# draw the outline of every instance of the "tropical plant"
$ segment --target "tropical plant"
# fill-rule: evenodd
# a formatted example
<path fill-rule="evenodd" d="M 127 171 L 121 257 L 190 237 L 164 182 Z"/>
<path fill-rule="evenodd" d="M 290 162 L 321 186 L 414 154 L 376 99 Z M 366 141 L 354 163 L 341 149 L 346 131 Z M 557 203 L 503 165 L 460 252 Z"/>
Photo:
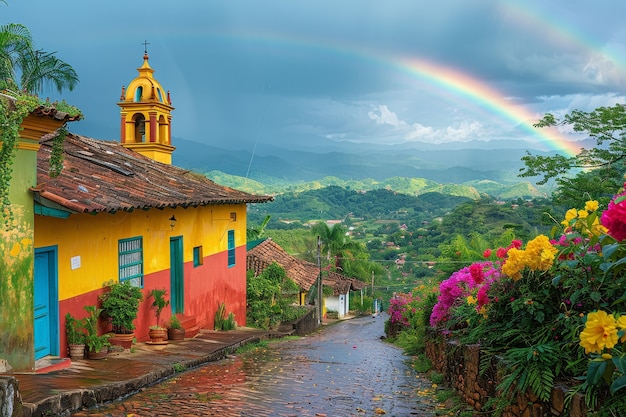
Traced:
<path fill-rule="evenodd" d="M 491 355 L 498 355 L 505 366 L 505 373 L 499 388 L 508 395 L 502 397 L 511 400 L 519 392 L 529 388 L 541 400 L 548 397 L 554 380 L 558 378 L 574 378 L 586 373 L 582 390 L 586 391 L 586 399 L 604 397 L 608 405 L 614 399 L 608 396 L 626 388 L 626 354 L 618 342 L 626 342 L 626 315 L 621 309 L 626 298 L 624 278 L 626 263 L 626 192 L 613 198 L 604 214 L 600 212 L 598 201 L 588 200 L 582 209 L 573 208 L 567 211 L 563 220 L 553 226 L 553 239 L 540 235 L 526 243 L 514 241 L 507 247 L 484 251 L 485 261 L 477 262 L 454 273 L 440 284 L 440 293 L 430 318 L 431 325 L 447 329 L 466 343 L 479 343 L 488 347 Z M 592 355 L 587 368 L 585 354 Z M 589 402 L 593 410 L 597 404 Z"/>
<path fill-rule="evenodd" d="M 264 269 L 259 275 L 255 277 L 253 271 L 249 271 L 247 279 L 247 325 L 259 328 L 268 329 L 276 325 L 280 320 L 285 307 L 296 300 L 295 295 L 298 289 L 297 285 L 287 277 L 286 271 L 281 266 L 274 262 Z"/>
<path fill-rule="evenodd" d="M 256 227 L 252 226 L 248 229 L 247 230 L 247 235 L 246 237 L 247 241 L 251 241 L 259 239 L 264 235 L 265 229 L 271 218 L 271 216 L 270 215 L 266 215 L 263 221 L 260 226 Z"/>
<path fill-rule="evenodd" d="M 134 286 L 128 281 L 118 282 L 111 280 L 104 284 L 105 290 L 103 294 L 99 296 L 102 306 L 102 315 L 112 323 L 114 333 L 124 334 L 132 333 L 135 328 L 134 321 L 137 317 L 139 304 L 143 299 L 143 294 L 140 288 Z"/>
<path fill-rule="evenodd" d="M 160 316 L 162 311 L 165 307 L 169 305 L 170 301 L 165 299 L 166 291 L 165 287 L 160 289 L 152 289 L 149 294 L 149 297 L 152 297 L 153 299 L 151 306 L 155 311 L 156 323 L 155 328 L 161 328 L 160 324 Z"/>
<path fill-rule="evenodd" d="M 345 273 L 346 264 L 349 260 L 357 258 L 362 254 L 366 254 L 365 247 L 357 242 L 351 241 L 347 234 L 347 229 L 340 224 L 334 224 L 331 228 L 325 222 L 319 222 L 311 228 L 311 233 L 319 237 L 321 245 L 321 255 L 326 257 L 327 261 L 331 261 L 335 269 Z"/>
<path fill-rule="evenodd" d="M 83 306 L 88 315 L 85 319 L 85 328 L 87 333 L 85 339 L 85 343 L 89 352 L 99 352 L 104 348 L 110 346 L 108 339 L 112 336 L 109 332 L 101 335 L 98 334 L 98 321 L 103 309 L 96 308 L 98 307 L 91 305 L 89 306 Z"/>
<path fill-rule="evenodd" d="M 20 126 L 25 117 L 41 103 L 31 95 L 42 91 L 44 86 L 51 82 L 61 93 L 65 88 L 72 90 L 78 82 L 78 76 L 72 67 L 55 57 L 54 54 L 35 50 L 29 30 L 25 26 L 17 24 L 0 25 L 0 125 L 3 127 L 0 132 L 0 217 L 12 219 L 8 190 L 12 175 L 12 163 L 19 134 Z M 63 129 L 53 142 L 53 153 L 51 159 L 51 172 L 53 176 L 59 173 L 62 166 L 62 143 L 67 130 Z M 81 113 L 75 108 L 68 112 L 74 117 Z M 19 85 L 16 77 L 20 75 Z"/>
<path fill-rule="evenodd" d="M 20 24 L 7 24 L 0 27 L 0 90 L 15 85 L 22 90 L 32 93 L 41 93 L 47 84 L 52 84 L 59 93 L 65 89 L 72 90 L 77 84 L 79 79 L 74 69 L 68 64 L 57 58 L 55 54 L 35 49 L 30 32 L 27 27 Z"/>
<path fill-rule="evenodd" d="M 170 329 L 183 330 L 182 324 L 181 323 L 179 319 L 176 315 L 172 315 L 170 318 L 168 326 Z"/>
<path fill-rule="evenodd" d="M 214 317 L 214 329 L 220 331 L 225 331 L 232 330 L 236 328 L 236 324 L 234 315 L 231 311 L 226 317 L 226 308 L 225 303 L 220 303 Z"/>
<path fill-rule="evenodd" d="M 68 312 L 65 317 L 66 334 L 68 343 L 70 345 L 80 345 L 85 344 L 85 340 L 86 336 L 85 331 L 85 318 L 78 319 L 73 316 Z"/>

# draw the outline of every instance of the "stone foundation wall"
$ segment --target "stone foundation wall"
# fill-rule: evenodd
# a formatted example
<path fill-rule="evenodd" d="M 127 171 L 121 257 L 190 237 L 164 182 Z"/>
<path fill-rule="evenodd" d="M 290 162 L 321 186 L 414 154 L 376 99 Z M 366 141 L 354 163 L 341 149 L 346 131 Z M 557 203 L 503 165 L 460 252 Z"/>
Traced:
<path fill-rule="evenodd" d="M 303 336 L 308 334 L 314 331 L 319 327 L 318 325 L 317 308 L 311 308 L 309 312 L 293 323 L 294 334 L 299 336 Z"/>
<path fill-rule="evenodd" d="M 492 363 L 484 373 L 480 375 L 480 359 L 481 351 L 479 345 L 460 345 L 457 341 L 446 338 L 431 329 L 426 333 L 426 354 L 436 371 L 443 375 L 446 386 L 454 389 L 459 396 L 463 398 L 465 402 L 479 412 L 483 411 L 488 400 L 501 394 L 495 389 L 499 383 L 496 363 Z M 567 387 L 555 386 L 552 390 L 550 401 L 546 403 L 539 401 L 533 394 L 518 395 L 515 403 L 507 408 L 501 417 L 587 417 L 587 412 L 583 397 L 577 394 L 573 398 L 568 410 L 565 410 L 564 403 Z"/>
<path fill-rule="evenodd" d="M 2 376 L 0 379 L 0 417 L 22 417 L 22 403 L 19 391 L 18 381 L 13 376 Z"/>

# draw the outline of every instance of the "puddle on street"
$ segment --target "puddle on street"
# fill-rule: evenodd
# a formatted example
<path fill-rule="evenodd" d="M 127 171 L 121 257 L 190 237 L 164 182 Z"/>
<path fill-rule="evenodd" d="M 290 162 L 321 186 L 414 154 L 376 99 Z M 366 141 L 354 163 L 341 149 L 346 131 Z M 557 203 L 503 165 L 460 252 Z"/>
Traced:
<path fill-rule="evenodd" d="M 143 417 L 163 415 L 174 416 L 223 416 L 244 417 L 283 416 L 287 417 L 304 416 L 357 416 L 361 417 L 378 415 L 395 416 L 434 416 L 435 405 L 431 399 L 432 384 L 407 366 L 407 358 L 396 348 L 381 342 L 330 340 L 326 338 L 305 338 L 273 343 L 194 369 L 186 371 L 121 401 L 94 410 L 77 412 L 73 416 Z"/>

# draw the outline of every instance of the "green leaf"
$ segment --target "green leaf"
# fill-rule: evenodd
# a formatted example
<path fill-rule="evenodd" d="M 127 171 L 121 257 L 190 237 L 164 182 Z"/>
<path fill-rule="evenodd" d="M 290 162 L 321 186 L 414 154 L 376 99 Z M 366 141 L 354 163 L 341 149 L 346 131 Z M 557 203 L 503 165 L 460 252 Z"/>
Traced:
<path fill-rule="evenodd" d="M 587 382 L 591 385 L 596 385 L 600 380 L 603 376 L 607 367 L 607 362 L 603 360 L 594 360 L 590 362 L 587 373 Z"/>
<path fill-rule="evenodd" d="M 612 360 L 613 363 L 618 370 L 623 373 L 626 374 L 626 356 L 623 356 L 619 357 L 613 357 Z"/>
<path fill-rule="evenodd" d="M 617 391 L 625 387 L 626 387 L 626 375 L 624 375 L 618 378 L 611 384 L 610 389 L 611 394 L 614 395 L 616 391 Z"/>
<path fill-rule="evenodd" d="M 606 245 L 602 247 L 602 253 L 604 260 L 608 260 L 619 248 L 620 247 L 619 243 L 614 243 L 612 244 Z"/>
<path fill-rule="evenodd" d="M 601 294 L 599 292 L 595 291 L 590 294 L 590 298 L 595 302 L 599 302 L 601 298 Z"/>

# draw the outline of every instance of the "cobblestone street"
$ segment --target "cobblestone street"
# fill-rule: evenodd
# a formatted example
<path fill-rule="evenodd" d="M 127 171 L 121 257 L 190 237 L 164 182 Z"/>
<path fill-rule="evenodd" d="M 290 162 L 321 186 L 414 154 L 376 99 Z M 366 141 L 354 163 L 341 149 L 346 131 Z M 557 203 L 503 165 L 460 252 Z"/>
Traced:
<path fill-rule="evenodd" d="M 304 338 L 279 342 L 185 372 L 124 400 L 99 409 L 76 412 L 72 416 L 235 416 L 243 417 L 280 416 L 373 416 L 377 415 L 396 416 L 433 416 L 436 405 L 431 398 L 432 384 L 410 368 L 401 350 L 381 340 L 386 314 L 375 318 L 371 316 L 339 322 Z"/>

